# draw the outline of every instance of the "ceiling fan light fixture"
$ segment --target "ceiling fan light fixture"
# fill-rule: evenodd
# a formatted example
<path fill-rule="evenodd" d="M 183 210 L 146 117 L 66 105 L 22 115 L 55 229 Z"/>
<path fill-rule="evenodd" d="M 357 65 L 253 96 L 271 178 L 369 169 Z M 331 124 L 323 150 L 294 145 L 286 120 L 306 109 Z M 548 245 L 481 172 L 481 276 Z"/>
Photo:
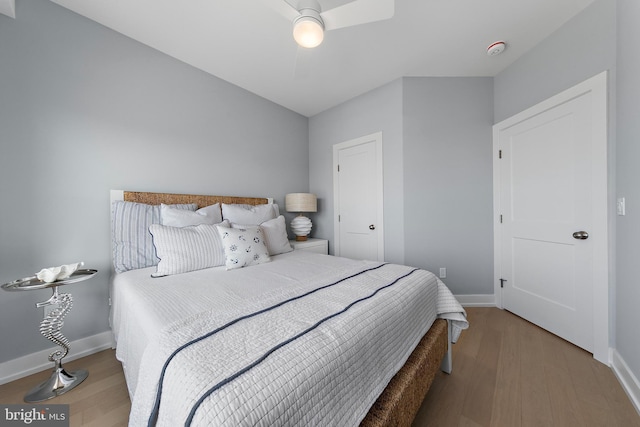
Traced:
<path fill-rule="evenodd" d="M 324 36 L 324 26 L 322 20 L 319 15 L 316 17 L 308 15 L 302 15 L 294 21 L 293 28 L 293 36 L 298 45 L 307 48 L 312 48 L 316 47 L 322 43 Z"/>

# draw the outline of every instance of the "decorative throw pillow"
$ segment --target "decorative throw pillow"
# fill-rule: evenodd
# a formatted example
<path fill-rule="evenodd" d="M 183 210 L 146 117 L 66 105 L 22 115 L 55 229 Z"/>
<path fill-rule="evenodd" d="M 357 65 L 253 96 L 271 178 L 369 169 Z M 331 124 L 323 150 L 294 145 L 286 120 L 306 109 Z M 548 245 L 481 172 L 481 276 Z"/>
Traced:
<path fill-rule="evenodd" d="M 286 227 L 286 222 L 284 216 L 281 215 L 276 218 L 263 222 L 260 226 L 263 233 L 267 248 L 271 256 L 289 252 L 293 250 L 293 249 L 289 242 Z M 233 228 L 246 228 L 246 225 L 231 224 Z"/>
<path fill-rule="evenodd" d="M 149 231 L 149 226 L 154 223 L 159 223 L 161 216 L 161 205 L 152 205 L 123 201 L 115 201 L 112 205 L 112 240 L 113 260 L 115 271 L 119 273 L 130 270 L 148 267 L 156 265 L 159 261 L 155 254 L 152 237 Z M 193 204 L 180 204 L 178 205 L 168 205 L 173 208 L 192 211 L 196 211 L 197 205 Z"/>
<path fill-rule="evenodd" d="M 279 214 L 279 210 L 276 204 L 249 205 L 243 204 L 226 204 L 222 203 L 222 214 L 223 218 L 228 220 L 232 223 L 247 225 L 259 225 L 264 222 L 276 218 Z"/>
<path fill-rule="evenodd" d="M 225 257 L 225 265 L 227 270 L 264 263 L 270 261 L 269 253 L 265 243 L 262 230 L 257 226 L 242 228 L 227 228 L 219 227 L 218 232 L 223 244 Z"/>
<path fill-rule="evenodd" d="M 220 204 L 216 202 L 216 204 L 201 208 L 194 212 L 173 208 L 168 205 L 162 204 L 161 207 L 161 224 L 169 226 L 178 227 L 193 226 L 203 224 L 217 224 L 222 222 L 222 218 Z"/>
<path fill-rule="evenodd" d="M 151 277 L 158 277 L 176 274 L 218 266 L 225 265 L 225 255 L 218 229 L 225 229 L 230 226 L 227 220 L 219 224 L 201 224 L 196 226 L 174 227 L 157 224 L 152 224 L 149 228 L 157 254 L 160 259 L 155 273 Z"/>

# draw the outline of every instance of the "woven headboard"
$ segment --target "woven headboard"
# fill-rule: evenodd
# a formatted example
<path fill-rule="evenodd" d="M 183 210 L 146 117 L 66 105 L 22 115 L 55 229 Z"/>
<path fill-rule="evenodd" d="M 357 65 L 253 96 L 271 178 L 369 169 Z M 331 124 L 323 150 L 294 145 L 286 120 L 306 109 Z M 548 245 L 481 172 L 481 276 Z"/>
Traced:
<path fill-rule="evenodd" d="M 142 203 L 154 205 L 165 204 L 179 204 L 196 203 L 199 208 L 212 205 L 216 203 L 235 204 L 247 204 L 251 205 L 268 204 L 274 201 L 268 198 L 239 197 L 231 196 L 197 195 L 181 194 L 163 193 L 141 192 L 124 191 L 122 200 L 126 201 Z"/>

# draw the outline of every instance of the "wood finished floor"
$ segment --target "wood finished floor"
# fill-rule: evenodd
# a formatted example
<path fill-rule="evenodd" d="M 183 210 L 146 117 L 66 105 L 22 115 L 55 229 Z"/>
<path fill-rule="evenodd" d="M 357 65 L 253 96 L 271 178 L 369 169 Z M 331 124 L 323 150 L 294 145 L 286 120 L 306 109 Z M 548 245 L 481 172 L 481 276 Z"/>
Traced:
<path fill-rule="evenodd" d="M 467 308 L 471 326 L 454 346 L 452 375 L 438 374 L 412 427 L 486 426 L 527 427 L 615 426 L 640 427 L 640 418 L 610 369 L 594 360 L 591 355 L 576 347 L 507 312 L 492 308 Z M 64 364 L 68 371 L 84 368 L 90 371 L 88 379 L 74 390 L 48 402 L 70 404 L 71 426 L 96 426 L 101 427 L 126 426 L 130 405 L 121 366 L 111 349 L 96 354 Z M 25 392 L 48 377 L 50 370 L 0 386 L 0 404 L 21 403 Z"/>
<path fill-rule="evenodd" d="M 568 427 L 614 426 L 640 427 L 640 417 L 614 375 L 612 370 L 594 359 L 591 354 L 506 311 L 493 308 L 467 308 L 470 326 L 453 347 L 453 374 L 438 373 L 412 427 L 443 426 Z"/>

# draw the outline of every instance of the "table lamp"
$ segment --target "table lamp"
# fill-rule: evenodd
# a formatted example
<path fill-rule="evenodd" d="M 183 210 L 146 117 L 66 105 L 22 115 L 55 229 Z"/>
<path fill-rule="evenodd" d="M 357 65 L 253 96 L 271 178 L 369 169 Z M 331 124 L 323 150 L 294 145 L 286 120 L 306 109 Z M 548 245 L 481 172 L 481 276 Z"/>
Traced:
<path fill-rule="evenodd" d="M 296 236 L 296 241 L 305 241 L 312 228 L 312 224 L 311 220 L 303 215 L 303 213 L 312 212 L 317 212 L 317 199 L 315 194 L 307 193 L 291 193 L 286 195 L 285 202 L 285 207 L 288 212 L 295 212 L 300 214 L 292 220 L 290 224 L 293 231 Z"/>

